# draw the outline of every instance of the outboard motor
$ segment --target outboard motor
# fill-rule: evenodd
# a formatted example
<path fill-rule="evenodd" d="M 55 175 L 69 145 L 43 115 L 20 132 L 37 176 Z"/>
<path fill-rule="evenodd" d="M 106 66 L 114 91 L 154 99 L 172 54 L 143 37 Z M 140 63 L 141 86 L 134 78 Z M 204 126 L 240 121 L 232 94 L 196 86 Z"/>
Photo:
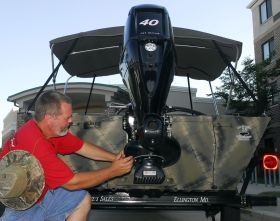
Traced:
<path fill-rule="evenodd" d="M 149 184 L 155 184 L 162 183 L 165 179 L 163 167 L 169 166 L 177 162 L 180 156 L 180 146 L 176 139 L 167 135 L 167 123 L 163 115 L 163 111 L 175 72 L 176 58 L 174 43 L 173 31 L 167 10 L 163 7 L 152 5 L 141 5 L 134 7 L 130 10 L 124 32 L 123 49 L 120 62 L 120 71 L 125 85 L 128 89 L 131 100 L 131 108 L 124 118 L 123 126 L 129 137 L 129 141 L 125 148 L 125 154 L 134 156 L 136 162 L 135 166 L 134 183 Z"/>

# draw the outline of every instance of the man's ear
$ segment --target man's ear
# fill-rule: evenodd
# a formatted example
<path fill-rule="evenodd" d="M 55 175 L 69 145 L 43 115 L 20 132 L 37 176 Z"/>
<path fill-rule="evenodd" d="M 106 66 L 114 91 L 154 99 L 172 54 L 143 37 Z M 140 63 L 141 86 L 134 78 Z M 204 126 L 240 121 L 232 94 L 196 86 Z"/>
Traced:
<path fill-rule="evenodd" d="M 53 119 L 53 116 L 49 114 L 46 114 L 43 120 L 46 120 L 44 121 L 48 122 Z"/>

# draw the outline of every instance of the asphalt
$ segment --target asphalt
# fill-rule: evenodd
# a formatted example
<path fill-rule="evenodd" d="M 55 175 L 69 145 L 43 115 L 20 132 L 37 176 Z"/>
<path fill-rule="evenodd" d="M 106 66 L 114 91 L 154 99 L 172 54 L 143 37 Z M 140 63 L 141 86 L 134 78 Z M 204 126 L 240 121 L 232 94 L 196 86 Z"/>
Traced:
<path fill-rule="evenodd" d="M 241 220 L 244 221 L 280 221 L 280 198 L 277 198 L 277 206 L 254 206 L 251 208 L 242 209 Z M 280 192 L 280 186 L 270 186 L 262 184 L 250 184 L 246 190 L 246 194 L 254 195 L 258 195 L 266 193 L 276 192 Z M 238 187 L 241 188 L 241 185 Z M 280 195 L 279 193 L 278 196 Z"/>

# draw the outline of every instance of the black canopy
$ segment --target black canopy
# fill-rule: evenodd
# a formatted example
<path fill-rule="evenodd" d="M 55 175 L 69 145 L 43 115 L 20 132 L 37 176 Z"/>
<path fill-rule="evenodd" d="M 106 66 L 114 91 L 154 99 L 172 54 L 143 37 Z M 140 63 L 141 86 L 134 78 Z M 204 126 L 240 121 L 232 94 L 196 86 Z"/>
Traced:
<path fill-rule="evenodd" d="M 67 58 L 63 65 L 66 71 L 71 75 L 81 77 L 105 76 L 119 73 L 119 61 L 123 39 L 124 26 L 118 26 L 90 31 L 62 37 L 50 41 L 50 46 L 59 60 L 63 60 L 66 54 L 76 41 L 74 48 Z M 221 56 L 221 52 L 228 61 L 237 61 L 241 55 L 242 43 L 240 42 L 214 35 L 198 31 L 183 28 L 173 27 L 175 46 L 177 57 L 177 61 L 176 76 L 188 76 L 194 79 L 209 80 L 213 80 L 221 75 L 226 66 Z M 220 48 L 220 54 L 217 48 Z"/>

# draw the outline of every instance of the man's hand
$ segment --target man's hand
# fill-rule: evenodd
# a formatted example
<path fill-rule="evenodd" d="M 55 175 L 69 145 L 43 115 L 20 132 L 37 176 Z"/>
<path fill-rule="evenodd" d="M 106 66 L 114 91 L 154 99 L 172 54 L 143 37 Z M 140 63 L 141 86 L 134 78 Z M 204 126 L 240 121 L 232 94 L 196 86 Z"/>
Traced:
<path fill-rule="evenodd" d="M 69 190 L 83 189 L 86 188 L 93 187 L 103 183 L 115 177 L 121 176 L 130 172 L 132 168 L 133 164 L 134 161 L 132 156 L 126 157 L 124 157 L 124 154 L 120 152 L 119 154 L 115 155 L 115 159 L 112 162 L 110 166 L 94 171 L 82 172 L 76 173 L 73 178 L 63 185 L 63 187 Z"/>
<path fill-rule="evenodd" d="M 130 172 L 132 168 L 134 160 L 132 156 L 125 157 L 122 151 L 118 154 L 117 153 L 115 160 L 112 162 L 111 167 L 113 173 L 116 177 L 119 176 L 126 174 Z"/>
<path fill-rule="evenodd" d="M 131 171 L 134 161 L 133 157 L 131 156 L 126 157 L 123 150 L 116 154 L 108 151 L 96 145 L 90 143 L 84 142 L 84 144 L 80 150 L 76 152 L 76 153 L 94 160 L 99 160 L 110 161 L 112 162 L 110 166 L 94 171 L 82 172 L 76 173 L 73 178 L 63 185 L 63 187 L 69 190 L 73 190 L 87 188 L 96 186 L 105 182 L 115 177 L 118 177 L 128 173 Z"/>
<path fill-rule="evenodd" d="M 114 160 L 118 160 L 126 157 L 125 156 L 125 155 L 123 150 L 119 152 L 116 156 Z"/>

